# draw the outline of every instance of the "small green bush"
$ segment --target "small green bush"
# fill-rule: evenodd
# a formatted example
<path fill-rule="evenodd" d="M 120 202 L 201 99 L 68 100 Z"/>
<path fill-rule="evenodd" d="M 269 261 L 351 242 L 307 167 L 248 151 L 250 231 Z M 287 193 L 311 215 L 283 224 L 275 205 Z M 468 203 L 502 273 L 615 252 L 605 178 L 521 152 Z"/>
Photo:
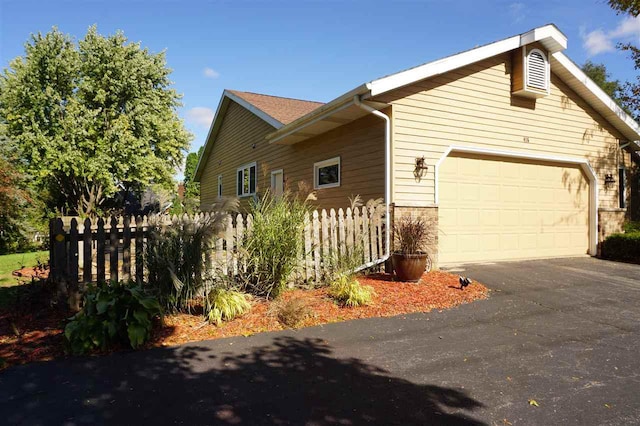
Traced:
<path fill-rule="evenodd" d="M 329 285 L 329 295 L 342 305 L 352 307 L 367 305 L 371 303 L 372 298 L 375 293 L 372 287 L 361 285 L 358 280 L 351 276 L 347 275 L 344 275 Z"/>
<path fill-rule="evenodd" d="M 629 232 L 627 233 L 622 233 L 612 234 L 603 241 L 602 246 L 602 257 L 612 260 L 616 260 L 628 262 L 640 263 L 640 232 Z"/>
<path fill-rule="evenodd" d="M 242 315 L 250 310 L 251 306 L 247 299 L 247 294 L 238 291 L 219 288 L 214 288 L 207 296 L 205 303 L 205 315 L 209 321 L 218 325 L 223 321 L 229 321 L 238 316 Z"/>
<path fill-rule="evenodd" d="M 640 233 L 640 222 L 636 221 L 629 221 L 624 224 L 623 228 L 625 233 Z"/>
<path fill-rule="evenodd" d="M 65 337 L 72 353 L 79 354 L 86 353 L 96 348 L 105 349 L 117 343 L 125 343 L 136 349 L 148 340 L 152 326 L 152 319 L 161 314 L 161 308 L 156 298 L 145 294 L 140 286 L 132 283 L 117 283 L 102 283 L 95 286 L 91 285 L 84 296 L 84 308 L 71 319 L 65 328 Z"/>
<path fill-rule="evenodd" d="M 246 270 L 241 272 L 241 280 L 244 290 L 252 294 L 269 298 L 277 297 L 291 279 L 298 262 L 298 257 L 302 255 L 304 248 L 301 236 L 304 228 L 305 218 L 311 213 L 310 196 L 306 200 L 302 200 L 285 191 L 281 197 L 277 198 L 268 193 L 258 200 L 252 203 L 250 211 L 253 218 L 252 231 L 245 234 L 242 256 L 245 260 Z"/>

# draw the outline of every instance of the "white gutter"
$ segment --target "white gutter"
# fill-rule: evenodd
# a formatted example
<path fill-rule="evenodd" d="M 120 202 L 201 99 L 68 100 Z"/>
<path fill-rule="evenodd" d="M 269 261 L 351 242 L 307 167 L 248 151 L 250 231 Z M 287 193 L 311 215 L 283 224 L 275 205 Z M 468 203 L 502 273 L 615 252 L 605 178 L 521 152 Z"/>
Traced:
<path fill-rule="evenodd" d="M 356 270 L 358 271 L 385 262 L 390 256 L 390 241 L 391 229 L 390 212 L 391 190 L 391 125 L 390 118 L 385 114 L 362 102 L 361 95 L 355 95 L 353 99 L 353 104 L 384 120 L 385 122 L 385 197 L 385 222 L 386 226 L 385 239 L 385 254 L 377 260 L 363 265 Z"/>

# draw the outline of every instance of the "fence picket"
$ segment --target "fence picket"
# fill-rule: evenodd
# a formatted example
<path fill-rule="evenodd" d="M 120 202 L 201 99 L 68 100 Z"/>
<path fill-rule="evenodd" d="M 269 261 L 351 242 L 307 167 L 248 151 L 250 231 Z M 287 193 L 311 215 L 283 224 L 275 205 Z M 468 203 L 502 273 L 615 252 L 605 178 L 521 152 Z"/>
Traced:
<path fill-rule="evenodd" d="M 346 241 L 347 253 L 351 254 L 354 244 L 354 227 L 353 212 L 349 206 L 346 211 L 345 223 Z"/>
<path fill-rule="evenodd" d="M 337 223 L 336 212 L 334 209 L 330 209 L 330 230 L 331 252 L 331 256 L 338 256 L 338 242 Z"/>
<path fill-rule="evenodd" d="M 365 263 L 369 262 L 373 260 L 370 254 L 370 240 L 369 236 L 370 232 L 369 227 L 368 210 L 365 206 L 362 209 L 362 215 L 361 219 L 362 227 L 362 242 L 364 254 L 364 259 Z"/>
<path fill-rule="evenodd" d="M 143 219 L 140 215 L 135 218 L 136 227 L 135 240 L 135 270 L 136 282 L 141 283 L 144 277 L 144 264 L 143 255 L 144 245 L 143 238 L 144 240 Z"/>
<path fill-rule="evenodd" d="M 378 252 L 379 256 L 382 256 L 384 252 L 384 246 L 383 242 L 384 238 L 382 224 L 382 205 L 375 209 L 377 213 L 376 216 L 376 239 L 378 246 Z"/>
<path fill-rule="evenodd" d="M 312 275 L 312 255 L 311 226 L 309 216 L 307 213 L 304 220 L 304 276 L 305 280 L 309 280 Z"/>
<path fill-rule="evenodd" d="M 87 284 L 93 281 L 93 268 L 92 245 L 92 224 L 90 219 L 86 218 L 84 222 L 83 235 L 83 283 Z"/>
<path fill-rule="evenodd" d="M 313 253 L 314 269 L 314 278 L 316 282 L 320 281 L 321 277 L 320 268 L 321 261 L 320 240 L 320 225 L 318 212 L 316 209 L 313 213 L 312 218 L 313 237 L 312 244 Z"/>
<path fill-rule="evenodd" d="M 105 248 L 105 226 L 103 218 L 99 218 L 98 222 L 97 235 L 97 275 L 97 282 L 104 282 L 106 278 L 105 265 L 105 255 L 106 257 Z"/>
<path fill-rule="evenodd" d="M 339 208 L 338 213 L 338 235 L 339 255 L 343 257 L 346 253 L 346 244 L 345 227 L 345 223 L 344 212 L 342 208 Z"/>
<path fill-rule="evenodd" d="M 79 239 L 78 234 L 78 223 L 76 218 L 72 218 L 70 226 L 69 239 L 68 259 L 67 257 L 69 271 L 68 282 L 70 288 L 73 292 L 77 291 L 78 287 L 79 270 L 78 265 L 79 258 L 78 257 L 79 253 L 78 246 Z"/>
<path fill-rule="evenodd" d="M 118 241 L 118 220 L 114 215 L 111 219 L 110 226 L 109 251 L 109 280 L 118 282 Z"/>
<path fill-rule="evenodd" d="M 226 229 L 225 236 L 226 248 L 226 252 L 225 261 L 227 269 L 225 273 L 229 275 L 233 274 L 235 269 L 234 266 L 234 256 L 233 254 L 234 236 L 232 219 L 232 215 L 228 215 L 226 219 Z"/>
<path fill-rule="evenodd" d="M 123 280 L 131 280 L 131 253 L 130 249 L 131 243 L 131 238 L 130 219 L 127 215 L 123 220 Z"/>
<path fill-rule="evenodd" d="M 377 241 L 376 228 L 376 211 L 372 206 L 369 211 L 370 215 L 369 222 L 369 227 L 371 246 L 371 255 L 373 261 L 378 258 L 377 244 L 376 239 Z"/>

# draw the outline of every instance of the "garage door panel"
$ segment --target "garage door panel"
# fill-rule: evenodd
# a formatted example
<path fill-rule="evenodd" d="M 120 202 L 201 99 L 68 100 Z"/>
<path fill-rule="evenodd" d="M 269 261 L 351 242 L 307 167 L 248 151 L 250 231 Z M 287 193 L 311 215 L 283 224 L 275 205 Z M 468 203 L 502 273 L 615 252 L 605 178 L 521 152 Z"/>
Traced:
<path fill-rule="evenodd" d="M 457 156 L 447 158 L 440 167 L 439 244 L 439 258 L 442 263 L 542 257 L 585 254 L 588 248 L 589 204 L 588 182 L 579 167 L 563 166 L 526 161 L 521 162 L 475 155 L 467 157 Z"/>

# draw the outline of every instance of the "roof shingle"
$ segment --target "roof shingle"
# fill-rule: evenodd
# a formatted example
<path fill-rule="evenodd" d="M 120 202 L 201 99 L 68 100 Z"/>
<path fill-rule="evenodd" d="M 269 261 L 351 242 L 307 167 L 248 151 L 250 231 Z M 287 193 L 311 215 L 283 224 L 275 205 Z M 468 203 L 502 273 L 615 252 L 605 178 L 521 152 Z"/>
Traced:
<path fill-rule="evenodd" d="M 307 114 L 325 104 L 321 102 L 310 101 L 288 98 L 274 96 L 233 90 L 226 90 L 234 95 L 239 97 L 278 121 L 286 125 Z"/>

